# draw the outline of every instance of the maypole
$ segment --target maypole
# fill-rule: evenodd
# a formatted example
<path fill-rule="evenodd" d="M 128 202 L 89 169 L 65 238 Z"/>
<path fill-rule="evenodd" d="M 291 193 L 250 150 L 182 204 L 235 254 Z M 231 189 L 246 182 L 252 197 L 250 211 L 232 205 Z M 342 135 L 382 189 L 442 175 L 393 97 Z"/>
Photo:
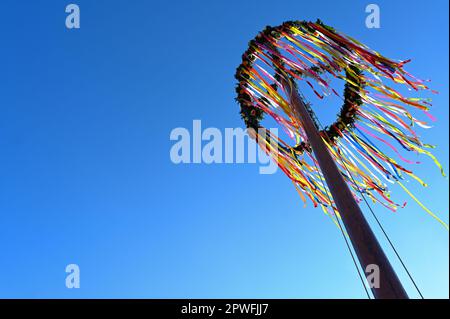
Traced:
<path fill-rule="evenodd" d="M 409 169 L 398 163 L 392 156 L 397 156 L 404 162 L 412 165 L 420 163 L 405 158 L 394 145 L 398 144 L 403 150 L 429 156 L 444 173 L 439 161 L 426 149 L 434 147 L 420 140 L 413 127 L 429 128 L 426 122 L 417 118 L 410 113 L 410 109 L 417 109 L 432 119 L 428 111 L 430 98 L 406 97 L 387 82 L 417 91 L 429 89 L 422 80 L 416 79 L 402 68 L 408 61 L 394 61 L 384 57 L 356 40 L 342 34 L 318 20 L 314 23 L 303 21 L 288 21 L 277 27 L 266 27 L 249 45 L 236 72 L 238 101 L 241 106 L 241 116 L 260 146 L 272 157 L 293 182 L 302 200 L 306 203 L 307 199 L 337 221 L 338 227 L 342 222 L 363 270 L 370 265 L 378 265 L 380 286 L 371 286 L 375 298 L 409 298 L 357 203 L 363 200 L 381 204 L 393 212 L 407 203 L 397 204 L 391 198 L 388 184 L 397 184 L 428 213 L 448 229 L 448 225 L 421 203 L 402 183 L 406 175 L 426 187 L 427 185 Z M 305 83 L 320 100 L 333 95 L 342 99 L 343 105 L 336 121 L 322 130 L 310 104 L 298 94 L 298 83 Z M 283 129 L 295 145 L 286 142 L 261 126 L 260 122 L 265 114 L 270 115 Z M 331 85 L 331 79 L 344 80 L 345 88 L 342 97 Z"/>
<path fill-rule="evenodd" d="M 290 103 L 294 109 L 295 117 L 300 120 L 316 157 L 320 168 L 323 174 L 346 229 L 362 268 L 365 269 L 370 265 L 375 265 L 379 266 L 380 282 L 380 287 L 370 287 L 376 299 L 407 299 L 408 297 L 403 287 L 365 218 L 354 198 L 344 179 L 322 140 L 306 107 L 296 90 L 292 90 L 290 85 L 286 85 L 290 99 Z"/>

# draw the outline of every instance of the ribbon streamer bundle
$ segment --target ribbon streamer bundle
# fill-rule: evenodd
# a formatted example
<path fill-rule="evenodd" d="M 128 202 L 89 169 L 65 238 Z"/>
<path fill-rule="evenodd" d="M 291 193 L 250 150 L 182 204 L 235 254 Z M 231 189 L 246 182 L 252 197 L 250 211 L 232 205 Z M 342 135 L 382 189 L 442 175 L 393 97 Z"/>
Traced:
<path fill-rule="evenodd" d="M 405 157 L 400 151 L 426 155 L 432 159 L 444 175 L 442 166 L 429 150 L 433 146 L 422 142 L 414 127 L 429 128 L 426 122 L 413 115 L 412 111 L 420 112 L 430 119 L 435 120 L 428 112 L 431 100 L 426 98 L 404 96 L 393 85 L 403 86 L 414 92 L 425 90 L 437 93 L 426 86 L 425 81 L 416 78 L 403 69 L 408 60 L 399 62 L 384 57 L 356 40 L 337 31 L 318 20 L 317 22 L 289 21 L 277 27 L 267 27 L 251 41 L 236 72 L 237 85 L 236 90 L 242 117 L 247 127 L 254 130 L 257 141 L 292 181 L 305 204 L 309 198 L 315 207 L 320 206 L 326 214 L 339 216 L 325 183 L 303 129 L 286 97 L 286 83 L 296 86 L 304 82 L 321 101 L 334 94 L 344 102 L 335 122 L 322 129 L 316 119 L 317 126 L 323 139 L 346 181 L 350 186 L 357 202 L 361 201 L 360 194 L 364 194 L 372 200 L 393 211 L 405 206 L 406 202 L 400 204 L 392 201 L 388 184 L 397 184 L 428 213 L 448 229 L 448 225 L 421 203 L 402 182 L 406 179 L 412 179 L 426 187 L 426 183 L 412 172 L 409 167 L 419 163 Z M 291 143 L 286 142 L 261 126 L 260 122 L 266 114 L 271 116 L 291 139 Z M 344 91 L 342 95 L 331 86 L 331 78 L 344 81 Z M 314 119 L 310 103 L 306 102 Z"/>

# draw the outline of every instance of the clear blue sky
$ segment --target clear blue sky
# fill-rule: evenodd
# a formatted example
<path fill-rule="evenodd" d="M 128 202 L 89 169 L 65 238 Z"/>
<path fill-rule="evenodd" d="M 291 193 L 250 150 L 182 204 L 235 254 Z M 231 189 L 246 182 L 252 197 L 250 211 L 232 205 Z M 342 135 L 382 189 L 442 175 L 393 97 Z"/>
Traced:
<path fill-rule="evenodd" d="M 260 175 L 256 164 L 224 165 L 173 165 L 169 158 L 170 132 L 175 127 L 191 127 L 193 119 L 201 119 L 204 126 L 224 127 L 242 127 L 234 97 L 234 71 L 249 40 L 266 25 L 277 25 L 289 19 L 322 20 L 392 58 L 413 60 L 406 69 L 421 78 L 431 78 L 440 95 L 435 96 L 433 113 L 439 120 L 433 129 L 420 132 L 425 140 L 439 145 L 435 152 L 448 172 L 449 84 L 448 1 L 375 1 L 381 7 L 381 29 L 368 29 L 364 26 L 366 1 L 169 1 L 73 1 L 81 7 L 81 30 L 67 30 L 64 26 L 66 1 L 45 1 L 3 0 L 0 5 L 0 252 L 0 297 L 89 297 L 208 298 L 226 297 L 305 298 L 364 298 L 364 293 L 339 231 L 321 211 L 310 206 L 304 209 L 291 183 L 281 171 L 274 175 Z M 426 297 L 449 297 L 449 255 L 448 232 L 410 200 L 407 207 L 395 214 L 377 207 L 377 213 Z M 425 189 L 411 185 L 411 189 L 448 223 L 448 179 L 442 178 L 432 162 L 425 157 L 419 171 L 431 186 Z M 72 262 L 81 267 L 81 289 L 65 288 L 65 266 Z M 417 297 L 395 261 L 395 266 L 412 297 Z M 394 190 L 403 198 L 408 198 L 399 188 Z"/>

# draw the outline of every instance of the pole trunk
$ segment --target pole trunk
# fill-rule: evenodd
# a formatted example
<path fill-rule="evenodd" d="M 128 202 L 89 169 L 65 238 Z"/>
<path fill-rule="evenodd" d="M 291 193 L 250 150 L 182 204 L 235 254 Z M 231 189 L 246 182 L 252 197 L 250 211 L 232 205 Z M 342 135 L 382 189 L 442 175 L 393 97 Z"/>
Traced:
<path fill-rule="evenodd" d="M 328 186 L 346 229 L 359 261 L 363 270 L 366 271 L 368 265 L 376 265 L 379 269 L 379 287 L 370 287 L 376 299 L 407 299 L 408 297 L 403 287 L 365 218 L 359 206 L 356 202 L 349 188 L 321 137 L 303 101 L 296 90 L 289 85 L 285 85 L 291 104 L 294 108 L 297 117 L 301 122 Z"/>

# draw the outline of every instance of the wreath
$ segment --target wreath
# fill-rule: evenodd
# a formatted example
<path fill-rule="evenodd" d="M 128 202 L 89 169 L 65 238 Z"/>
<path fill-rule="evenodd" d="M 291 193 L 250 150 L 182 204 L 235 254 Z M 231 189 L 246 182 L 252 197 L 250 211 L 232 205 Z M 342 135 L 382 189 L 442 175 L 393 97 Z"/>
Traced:
<path fill-rule="evenodd" d="M 263 46 L 270 48 L 271 54 L 272 66 L 276 72 L 274 78 L 280 82 L 286 64 L 279 57 L 279 50 L 272 44 L 283 38 L 283 34 L 293 35 L 292 26 L 310 34 L 317 32 L 309 26 L 307 21 L 288 21 L 277 27 L 272 27 L 268 26 L 250 42 L 248 48 L 242 57 L 242 62 L 238 67 L 236 71 L 235 77 L 238 82 L 236 88 L 237 97 L 236 100 L 240 105 L 240 114 L 247 128 L 252 128 L 256 130 L 261 127 L 260 122 L 264 116 L 264 112 L 254 104 L 254 98 L 247 93 L 245 89 L 248 85 L 247 81 L 250 80 L 250 76 L 243 70 L 251 69 L 256 59 L 255 54 L 256 48 Z M 312 71 L 318 74 L 332 71 L 345 71 L 345 83 L 343 95 L 343 104 L 334 123 L 321 130 L 316 122 L 318 128 L 321 135 L 325 137 L 334 144 L 341 136 L 343 130 L 352 130 L 357 119 L 357 111 L 363 103 L 359 93 L 363 91 L 365 86 L 361 76 L 363 71 L 355 64 L 349 63 L 343 68 L 336 68 L 332 70 L 319 63 L 302 72 L 295 69 L 291 69 L 290 81 L 295 84 L 295 77 L 304 77 L 307 73 Z M 296 152 L 301 153 L 305 151 L 311 152 L 311 148 L 308 143 L 302 142 L 291 148 Z M 318 19 L 316 23 L 324 28 L 328 31 L 335 34 L 335 30 L 331 27 L 326 25 Z M 269 103 L 265 97 L 261 97 L 257 100 L 262 104 Z M 278 90 L 278 86 L 275 82 L 270 84 L 273 89 Z M 314 114 L 307 103 L 306 104 L 310 114 Z M 343 49 L 351 51 L 351 49 L 342 44 Z"/>

